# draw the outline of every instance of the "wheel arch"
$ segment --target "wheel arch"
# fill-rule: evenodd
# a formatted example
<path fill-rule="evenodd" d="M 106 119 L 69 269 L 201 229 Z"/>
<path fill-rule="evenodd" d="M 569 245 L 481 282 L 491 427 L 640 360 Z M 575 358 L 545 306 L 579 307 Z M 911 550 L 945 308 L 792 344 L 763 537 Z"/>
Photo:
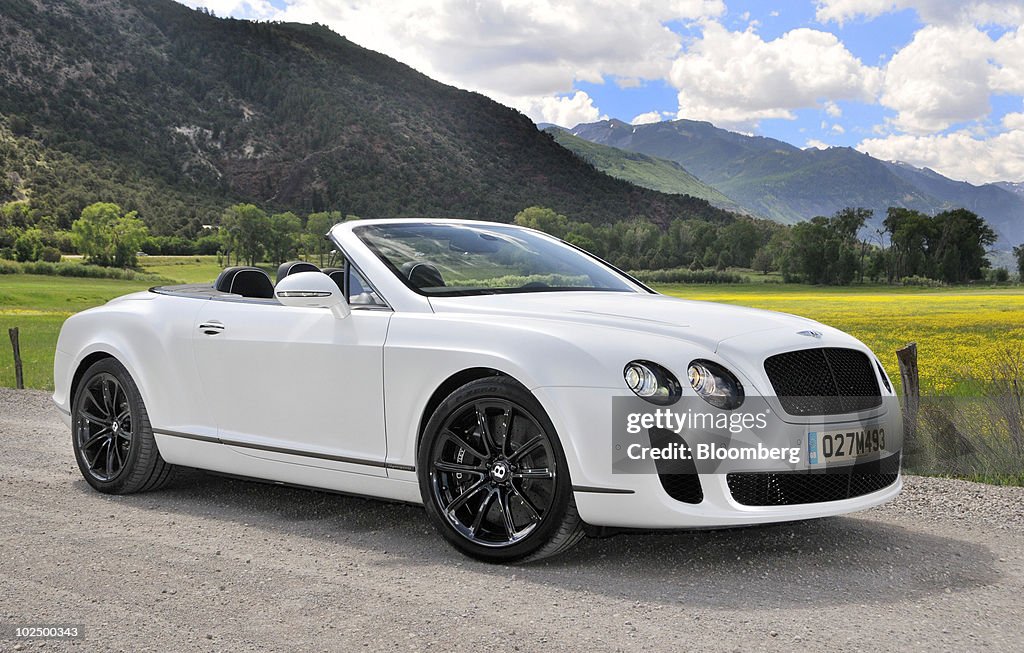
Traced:
<path fill-rule="evenodd" d="M 117 359 L 115 355 L 105 350 L 99 350 L 88 354 L 79 361 L 78 365 L 73 374 L 69 390 L 69 404 L 73 407 L 77 395 L 77 391 L 86 370 L 94 364 L 102 360 L 109 358 L 113 358 L 123 365 L 125 364 Z"/>
<path fill-rule="evenodd" d="M 481 379 L 493 377 L 502 377 L 510 379 L 527 389 L 525 385 L 511 374 L 492 367 L 473 367 L 464 369 L 451 375 L 441 382 L 431 395 L 421 413 L 418 425 L 415 452 L 418 454 L 423 434 L 427 424 L 439 405 L 458 388 L 468 383 Z"/>

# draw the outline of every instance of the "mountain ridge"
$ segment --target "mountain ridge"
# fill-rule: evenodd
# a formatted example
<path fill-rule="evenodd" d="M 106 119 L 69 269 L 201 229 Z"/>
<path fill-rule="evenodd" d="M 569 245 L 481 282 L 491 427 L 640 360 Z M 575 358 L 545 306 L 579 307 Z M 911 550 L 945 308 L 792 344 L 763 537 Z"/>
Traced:
<path fill-rule="evenodd" d="M 702 182 L 676 162 L 594 143 L 572 135 L 567 129 L 554 125 L 537 125 L 540 129 L 552 135 L 560 145 L 572 151 L 601 171 L 639 186 L 671 194 L 684 194 L 706 200 L 714 206 L 730 211 L 748 213 L 736 202 L 712 187 Z"/>
<path fill-rule="evenodd" d="M 675 161 L 701 181 L 734 200 L 750 212 L 789 224 L 818 215 L 830 215 L 850 205 L 874 209 L 876 227 L 890 205 L 932 213 L 959 207 L 967 208 L 986 218 L 1001 237 L 1003 245 L 1024 242 L 1024 191 L 1014 192 L 1006 182 L 977 186 L 947 178 L 934 171 L 880 160 L 851 148 L 801 149 L 777 139 L 733 133 L 703 121 L 679 120 L 633 126 L 616 119 L 580 124 L 568 130 L 573 135 L 595 143 Z"/>
<path fill-rule="evenodd" d="M 425 216 L 487 218 L 507 221 L 528 205 L 543 204 L 572 217 L 602 224 L 642 215 L 663 224 L 677 217 L 730 221 L 734 216 L 692 197 L 659 193 L 608 177 L 557 144 L 524 115 L 478 94 L 441 84 L 384 55 L 358 46 L 323 26 L 218 18 L 167 0 L 68 0 L 59 4 L 25 0 L 0 0 L 0 112 L 10 131 L 1 147 L 26 152 L 40 146 L 47 160 L 61 162 L 61 184 L 26 154 L 18 189 L 0 187 L 0 202 L 24 197 L 65 225 L 93 200 L 118 201 L 126 210 L 136 210 L 160 233 L 193 233 L 233 201 L 257 202 L 272 210 L 318 211 L 331 209 L 367 217 Z M 127 194 L 126 184 L 109 182 L 114 177 L 138 181 L 139 188 Z"/>

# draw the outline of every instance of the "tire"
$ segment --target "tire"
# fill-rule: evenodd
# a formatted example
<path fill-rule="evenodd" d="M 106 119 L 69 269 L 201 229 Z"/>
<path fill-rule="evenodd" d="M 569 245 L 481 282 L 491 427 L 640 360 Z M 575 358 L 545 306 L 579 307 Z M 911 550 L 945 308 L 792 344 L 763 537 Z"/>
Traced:
<path fill-rule="evenodd" d="M 576 508 L 565 456 L 554 428 L 539 402 L 522 386 L 508 377 L 492 377 L 471 382 L 457 389 L 439 405 L 427 423 L 419 448 L 417 466 L 421 495 L 430 520 L 446 540 L 464 554 L 483 561 L 495 563 L 525 562 L 556 555 L 572 547 L 584 536 L 583 525 Z"/>
<path fill-rule="evenodd" d="M 145 406 L 137 386 L 124 366 L 114 358 L 106 358 L 91 365 L 84 374 L 74 396 L 72 410 L 72 442 L 76 461 L 85 480 L 97 491 L 110 494 L 128 494 L 159 489 L 170 481 L 175 468 L 163 460 L 157 448 Z"/>

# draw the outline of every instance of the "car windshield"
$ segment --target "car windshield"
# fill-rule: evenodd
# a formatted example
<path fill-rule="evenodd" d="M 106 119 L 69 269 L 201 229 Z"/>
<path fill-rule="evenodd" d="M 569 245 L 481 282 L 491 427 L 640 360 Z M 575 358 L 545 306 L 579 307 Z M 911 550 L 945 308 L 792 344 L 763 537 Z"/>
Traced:
<path fill-rule="evenodd" d="M 529 230 L 508 226 L 425 223 L 385 224 L 358 226 L 352 231 L 407 285 L 420 294 L 435 296 L 458 296 L 524 292 L 587 291 L 641 292 L 642 288 L 596 259 L 557 240 Z"/>

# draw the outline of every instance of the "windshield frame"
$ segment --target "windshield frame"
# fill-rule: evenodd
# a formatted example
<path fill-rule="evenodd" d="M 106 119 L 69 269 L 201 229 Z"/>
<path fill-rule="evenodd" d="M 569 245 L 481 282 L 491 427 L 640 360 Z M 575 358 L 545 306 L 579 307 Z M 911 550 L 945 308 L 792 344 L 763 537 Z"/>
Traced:
<path fill-rule="evenodd" d="M 427 298 L 478 297 L 482 296 L 528 294 L 550 292 L 588 292 L 654 294 L 658 293 L 628 273 L 576 245 L 537 230 L 512 224 L 464 220 L 419 220 L 412 219 L 381 222 L 376 221 L 366 224 L 352 226 L 350 232 L 383 265 L 407 288 L 418 295 Z M 571 286 L 524 288 L 470 288 L 440 292 L 426 292 L 415 286 L 375 244 L 360 233 L 373 228 L 405 225 L 412 226 L 429 226 L 484 229 L 491 228 L 511 229 L 528 233 L 574 251 L 597 266 L 623 281 L 625 285 L 634 287 L 621 289 Z"/>

